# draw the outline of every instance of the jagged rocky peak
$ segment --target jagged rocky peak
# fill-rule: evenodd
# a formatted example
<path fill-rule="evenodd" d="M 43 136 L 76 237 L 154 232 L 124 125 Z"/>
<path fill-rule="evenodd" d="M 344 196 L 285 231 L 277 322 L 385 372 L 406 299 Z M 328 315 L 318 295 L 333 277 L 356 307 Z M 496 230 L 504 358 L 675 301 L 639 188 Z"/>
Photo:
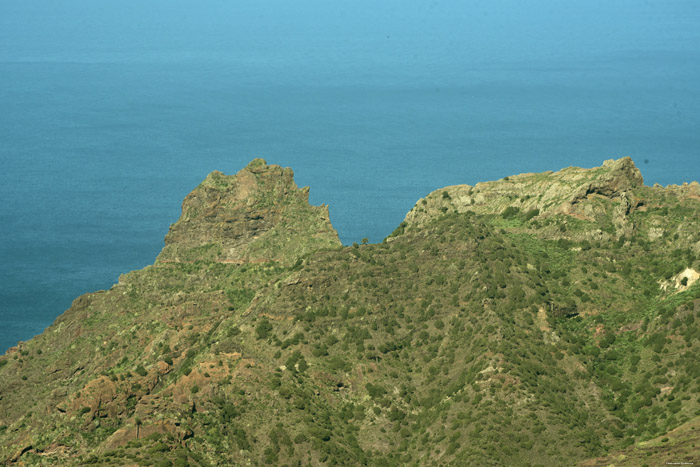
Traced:
<path fill-rule="evenodd" d="M 295 183 L 292 169 L 268 164 L 260 158 L 253 160 L 235 175 L 228 176 L 218 171 L 211 172 L 201 184 L 184 199 L 181 218 L 171 226 L 165 238 L 165 246 L 158 258 L 158 262 L 187 262 L 199 260 L 237 263 L 278 261 L 286 264 L 315 249 L 340 245 L 337 233 L 330 223 L 328 206 L 311 206 L 308 201 L 309 187 L 299 188 Z"/>
<path fill-rule="evenodd" d="M 403 224 L 404 228 L 423 224 L 446 212 L 461 212 L 472 211 L 484 214 L 500 214 L 507 208 L 517 209 L 522 212 L 533 212 L 543 216 L 562 213 L 590 220 L 601 214 L 597 208 L 586 202 L 596 197 L 601 197 L 622 201 L 626 208 L 633 208 L 634 203 L 629 193 L 644 185 L 643 177 L 631 158 L 625 157 L 620 159 L 605 161 L 602 166 L 589 169 L 569 167 L 556 172 L 528 173 L 506 177 L 497 181 L 479 183 L 474 186 L 466 185 L 449 186 L 435 191 L 419 201 L 407 215 Z"/>
<path fill-rule="evenodd" d="M 600 181 L 602 186 L 614 190 L 612 192 L 626 190 L 643 185 L 644 181 L 643 176 L 630 157 L 625 157 L 617 160 L 606 160 L 603 164 L 599 171 L 601 174 Z"/>

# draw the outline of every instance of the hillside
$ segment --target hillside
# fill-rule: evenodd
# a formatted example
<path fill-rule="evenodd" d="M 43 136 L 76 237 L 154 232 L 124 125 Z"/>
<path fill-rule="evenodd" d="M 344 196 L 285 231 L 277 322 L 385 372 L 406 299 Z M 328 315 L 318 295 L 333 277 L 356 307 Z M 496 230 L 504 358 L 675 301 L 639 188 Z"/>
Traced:
<path fill-rule="evenodd" d="M 556 465 L 635 465 L 700 460 L 696 429 L 700 420 L 700 184 L 646 187 L 639 171 L 628 157 L 591 169 L 570 168 L 555 172 L 518 175 L 487 183 L 447 187 L 422 198 L 384 243 L 342 247 L 325 208 L 308 205 L 308 190 L 296 187 L 292 172 L 257 158 L 233 177 L 214 172 L 184 200 L 182 217 L 171 227 L 156 264 L 121 276 L 112 289 L 83 295 L 42 334 L 9 350 L 0 360 L 0 459 L 8 463 L 74 465 Z"/>

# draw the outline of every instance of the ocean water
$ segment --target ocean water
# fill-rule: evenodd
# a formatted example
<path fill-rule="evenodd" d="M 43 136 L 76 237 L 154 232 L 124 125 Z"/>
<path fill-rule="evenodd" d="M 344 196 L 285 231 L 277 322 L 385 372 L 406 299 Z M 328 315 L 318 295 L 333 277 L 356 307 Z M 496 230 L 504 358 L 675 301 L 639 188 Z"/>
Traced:
<path fill-rule="evenodd" d="M 441 186 L 490 180 L 517 173 L 600 165 L 605 159 L 632 156 L 650 185 L 700 181 L 700 3 L 695 1 L 623 1 L 557 2 L 473 1 L 469 2 L 359 1 L 344 5 L 321 1 L 153 2 L 34 1 L 2 0 L 0 10 L 0 352 L 41 332 L 82 293 L 111 287 L 121 274 L 153 263 L 169 225 L 178 218 L 182 199 L 213 169 L 234 174 L 255 156 L 294 169 L 298 186 L 310 186 L 312 204 L 328 203 L 333 224 L 346 245 L 367 236 L 374 243 L 387 236 L 419 198 Z"/>

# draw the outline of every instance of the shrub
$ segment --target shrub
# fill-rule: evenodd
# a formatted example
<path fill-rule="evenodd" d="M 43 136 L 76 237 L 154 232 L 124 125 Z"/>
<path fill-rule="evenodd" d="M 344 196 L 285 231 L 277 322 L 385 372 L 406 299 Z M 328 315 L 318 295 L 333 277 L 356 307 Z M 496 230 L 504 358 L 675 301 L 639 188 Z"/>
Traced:
<path fill-rule="evenodd" d="M 162 442 L 156 442 L 150 449 L 150 451 L 154 453 L 161 452 L 165 452 L 170 450 L 169 446 L 166 444 Z M 169 462 L 168 465 L 170 465 Z"/>
<path fill-rule="evenodd" d="M 333 356 L 328 359 L 328 365 L 331 370 L 340 371 L 348 371 L 351 369 L 351 365 L 341 357 L 339 356 Z"/>
<path fill-rule="evenodd" d="M 520 210 L 517 207 L 509 206 L 501 213 L 501 217 L 505 219 L 511 218 L 518 214 Z"/>
<path fill-rule="evenodd" d="M 378 385 L 374 385 L 370 383 L 367 383 L 365 387 L 366 387 L 368 394 L 374 399 L 379 398 L 386 394 L 386 390 L 382 387 Z"/>
<path fill-rule="evenodd" d="M 266 317 L 263 317 L 256 327 L 255 330 L 258 341 L 259 340 L 265 339 L 269 337 L 270 332 L 273 328 L 271 324 Z"/>
<path fill-rule="evenodd" d="M 247 289 L 230 289 L 226 290 L 226 294 L 229 301 L 234 308 L 237 309 L 245 308 L 255 296 L 255 290 Z"/>
<path fill-rule="evenodd" d="M 524 218 L 525 221 L 528 221 L 535 217 L 539 215 L 540 212 L 539 209 L 535 208 L 530 210 L 525 213 Z"/>

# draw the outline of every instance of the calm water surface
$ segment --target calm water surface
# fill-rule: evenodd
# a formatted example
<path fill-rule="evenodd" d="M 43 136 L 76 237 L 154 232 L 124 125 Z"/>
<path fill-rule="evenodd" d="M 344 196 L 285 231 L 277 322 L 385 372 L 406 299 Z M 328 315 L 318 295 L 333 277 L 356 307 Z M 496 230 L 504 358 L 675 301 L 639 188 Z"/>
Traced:
<path fill-rule="evenodd" d="M 592 167 L 607 159 L 631 155 L 642 171 L 648 184 L 700 180 L 700 3 L 692 1 L 593 1 L 577 6 L 552 1 L 524 2 L 368 2 L 339 6 L 329 2 L 82 2 L 3 0 L 0 11 L 0 351 L 42 331 L 82 293 L 111 287 L 120 274 L 153 263 L 169 225 L 177 219 L 182 200 L 212 169 L 234 174 L 255 156 L 294 169 L 299 186 L 310 185 L 312 204 L 329 203 L 332 221 L 345 244 L 367 237 L 379 242 L 397 226 L 418 198 L 442 186 L 496 179 L 513 173 L 553 170 L 572 165 Z"/>

